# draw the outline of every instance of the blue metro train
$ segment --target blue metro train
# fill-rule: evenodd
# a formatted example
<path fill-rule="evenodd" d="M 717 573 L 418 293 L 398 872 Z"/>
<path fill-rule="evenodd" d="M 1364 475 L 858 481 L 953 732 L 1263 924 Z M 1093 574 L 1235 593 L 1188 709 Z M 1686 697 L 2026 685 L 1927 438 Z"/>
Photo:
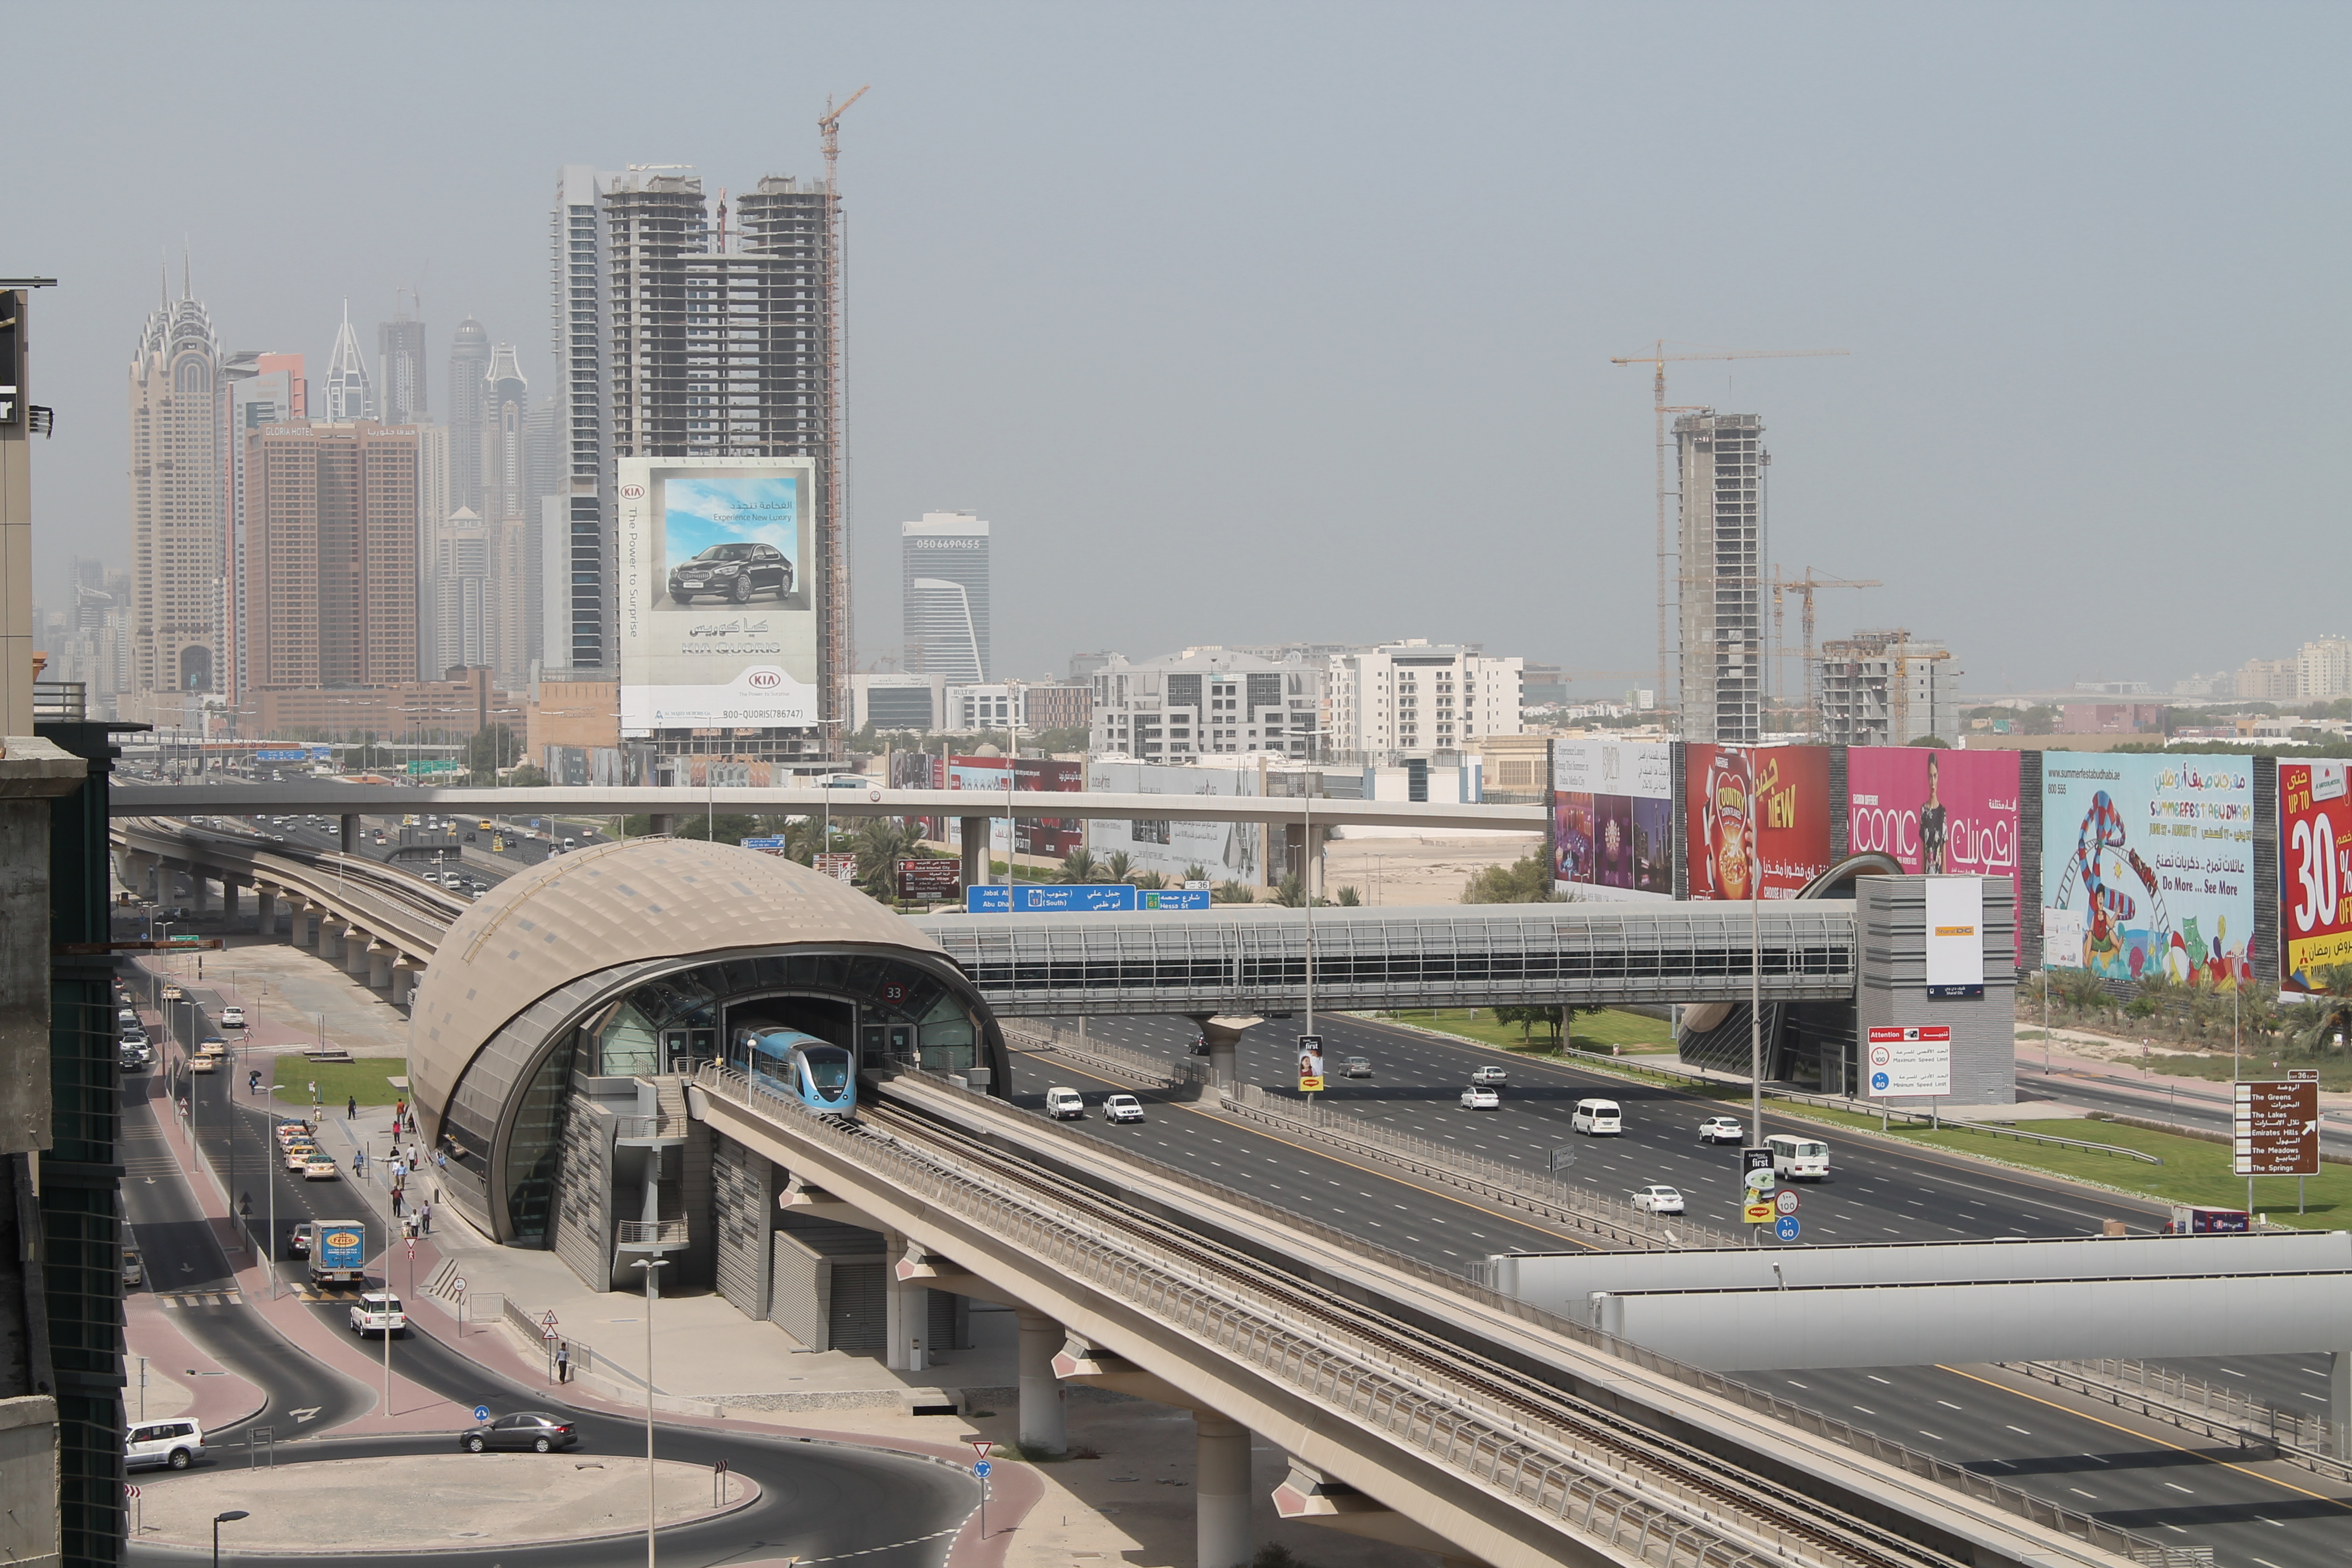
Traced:
<path fill-rule="evenodd" d="M 853 1114 L 856 1108 L 856 1068 L 849 1050 L 794 1029 L 779 1028 L 748 1037 L 745 1042 L 748 1071 L 754 1081 L 779 1095 L 797 1098 L 811 1110 L 832 1114 Z"/>

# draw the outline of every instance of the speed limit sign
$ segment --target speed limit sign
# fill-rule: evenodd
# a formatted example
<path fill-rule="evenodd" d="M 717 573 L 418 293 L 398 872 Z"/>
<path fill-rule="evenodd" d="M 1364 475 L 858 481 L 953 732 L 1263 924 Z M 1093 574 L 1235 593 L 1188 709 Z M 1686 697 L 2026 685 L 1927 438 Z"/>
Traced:
<path fill-rule="evenodd" d="M 1772 1201 L 1778 1214 L 1784 1216 L 1796 1215 L 1800 1205 L 1798 1193 L 1793 1189 L 1785 1188 L 1779 1191 Z"/>

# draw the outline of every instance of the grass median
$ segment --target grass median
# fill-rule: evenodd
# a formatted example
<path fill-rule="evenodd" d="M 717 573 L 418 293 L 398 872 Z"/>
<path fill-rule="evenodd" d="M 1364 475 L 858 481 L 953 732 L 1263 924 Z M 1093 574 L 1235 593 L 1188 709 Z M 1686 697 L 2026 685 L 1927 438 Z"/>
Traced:
<path fill-rule="evenodd" d="M 2162 1159 L 2160 1167 L 2098 1151 L 2048 1145 L 1997 1133 L 1947 1126 L 1937 1131 L 1898 1123 L 1888 1125 L 1886 1136 L 1921 1145 L 1986 1157 L 2014 1166 L 2175 1203 L 2235 1210 L 2247 1203 L 2246 1178 L 2232 1173 L 2230 1145 L 2095 1119 L 2037 1121 L 2024 1130 L 2140 1151 Z M 2254 1208 L 2278 1225 L 2329 1230 L 2352 1226 L 2352 1166 L 2328 1163 L 2303 1182 L 2303 1212 L 2297 1213 L 2297 1177 L 2260 1177 L 2254 1181 Z M 1515 1025 L 1505 1029 L 1484 1010 L 1473 1018 L 1459 1013 L 1402 1013 L 1399 1019 L 1529 1056 L 1554 1057 L 1549 1041 L 1523 1047 Z M 1876 1132 L 1878 1115 L 1772 1100 L 1774 1113 Z M 1572 1035 L 1580 1049 L 1606 1055 L 1607 1044 L 1586 1044 L 1586 1021 L 1620 1019 L 1665 1034 L 1665 1024 L 1632 1014 L 1577 1015 Z M 1617 1060 L 1571 1058 L 1577 1065 L 1608 1072 L 1621 1064 L 1624 1077 L 1655 1084 L 1663 1079 L 1644 1071 L 1637 1046 Z M 1672 1086 L 1696 1098 L 1747 1103 L 1745 1085 L 1675 1084 Z"/>
<path fill-rule="evenodd" d="M 318 1103 L 339 1111 L 354 1099 L 361 1107 L 390 1106 L 405 1095 L 389 1080 L 405 1075 L 406 1062 L 399 1057 L 360 1058 L 349 1062 L 310 1063 L 299 1057 L 280 1058 L 276 1082 L 282 1086 L 278 1099 L 298 1104 L 310 1097 L 310 1085 L 316 1083 Z"/>

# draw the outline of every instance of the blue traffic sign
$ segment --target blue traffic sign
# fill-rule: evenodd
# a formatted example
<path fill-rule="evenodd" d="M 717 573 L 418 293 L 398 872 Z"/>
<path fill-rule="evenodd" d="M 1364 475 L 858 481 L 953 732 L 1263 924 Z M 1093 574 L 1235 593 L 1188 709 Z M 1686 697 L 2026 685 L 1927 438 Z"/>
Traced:
<path fill-rule="evenodd" d="M 261 762 L 301 762 L 310 760 L 310 752 L 304 748 L 257 749 L 254 753 L 255 760 Z"/>
<path fill-rule="evenodd" d="M 1774 1222 L 1774 1232 L 1777 1239 L 1783 1242 L 1791 1242 L 1797 1240 L 1801 1233 L 1801 1223 L 1795 1215 L 1782 1215 Z"/>
<path fill-rule="evenodd" d="M 487 1422 L 489 1418 L 490 1413 L 487 1405 L 478 1405 L 473 1411 L 474 1419 L 478 1422 Z"/>
<path fill-rule="evenodd" d="M 1034 912 L 1126 912 L 1139 910 L 1206 910 L 1211 906 L 1208 889 L 1141 890 L 1128 883 L 1051 884 L 982 885 L 966 889 L 968 913 Z"/>
<path fill-rule="evenodd" d="M 1871 1079 L 1871 1086 L 1874 1090 L 1884 1091 L 1889 1088 L 1891 1080 L 1887 1073 L 1881 1071 L 1873 1073 Z"/>
<path fill-rule="evenodd" d="M 975 1476 L 982 1479 L 986 1479 L 992 1472 L 992 1463 L 989 1459 L 983 1458 L 976 1462 L 974 1468 Z"/>

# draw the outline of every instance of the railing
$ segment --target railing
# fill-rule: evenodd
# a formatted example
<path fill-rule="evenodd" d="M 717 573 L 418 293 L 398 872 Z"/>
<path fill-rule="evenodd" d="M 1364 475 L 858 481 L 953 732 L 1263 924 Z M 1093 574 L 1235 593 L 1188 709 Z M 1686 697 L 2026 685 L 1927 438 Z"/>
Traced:
<path fill-rule="evenodd" d="M 1019 1026 L 1003 1026 L 1009 1044 L 1016 1038 L 1032 1043 L 1021 1048 L 1053 1051 L 1055 1055 L 1087 1062 L 1153 1086 L 1172 1089 L 1208 1083 L 1212 1068 L 1208 1062 L 1186 1059 L 1174 1062 L 1115 1044 L 1081 1037 L 1076 1029 L 1054 1019 L 1024 1019 Z"/>
<path fill-rule="evenodd" d="M 1441 1143 L 1310 1102 L 1272 1100 L 1261 1086 L 1245 1085 L 1222 1099 L 1226 1112 L 1381 1159 L 1424 1174 L 1460 1184 L 1546 1217 L 1634 1247 L 1654 1249 L 1747 1246 L 1745 1239 L 1701 1224 L 1673 1222 L 1590 1189 L 1535 1175 L 1519 1167 L 1448 1148 Z"/>
<path fill-rule="evenodd" d="M 688 1223 L 684 1217 L 654 1221 L 621 1221 L 618 1225 L 618 1244 L 623 1247 L 681 1247 L 689 1245 Z"/>
<path fill-rule="evenodd" d="M 87 717 L 86 687 L 83 682 L 36 681 L 33 685 L 34 717 L 37 720 L 63 721 L 83 721 Z"/>
<path fill-rule="evenodd" d="M 2275 1407 L 2234 1391 L 2144 1361 L 2109 1360 L 2000 1363 L 2012 1372 L 2213 1437 L 2236 1440 L 2246 1447 L 2273 1448 L 2281 1460 L 2342 1480 L 2352 1480 L 2352 1458 L 2331 1455 L 2328 1425 L 2323 1420 Z"/>
<path fill-rule="evenodd" d="M 682 1119 L 656 1114 L 649 1115 L 631 1113 L 614 1116 L 615 1137 L 621 1141 L 638 1141 L 666 1139 L 684 1140 L 688 1135 L 687 1122 Z"/>
<path fill-rule="evenodd" d="M 1741 1521 L 1767 1548 L 1760 1552 L 1700 1523 L 1722 1503 L 1685 1489 L 1662 1470 L 1637 1475 L 1579 1455 L 1570 1441 L 1529 1434 L 1522 1409 L 1487 1413 L 1484 1397 L 1443 1377 L 1391 1370 L 1382 1349 L 1320 1324 L 1301 1323 L 1295 1303 L 1265 1296 L 1228 1275 L 1211 1279 L 1143 1234 L 1102 1232 L 1077 1213 L 1043 1205 L 924 1159 L 904 1141 L 884 1142 L 835 1125 L 732 1069 L 712 1061 L 697 1075 L 706 1090 L 791 1121 L 797 1132 L 934 1207 L 954 1212 L 1000 1239 L 1160 1321 L 1188 1341 L 1210 1345 L 1494 1490 L 1659 1568 L 1829 1562 L 1815 1538 L 1787 1532 L 1761 1519 Z"/>
<path fill-rule="evenodd" d="M 1813 1434 L 1896 1464 L 1910 1473 L 1936 1478 L 1940 1460 L 1793 1405 L 1772 1394 L 1609 1336 L 1417 1258 L 1353 1236 L 1311 1217 L 1199 1176 L 1192 1172 L 1130 1153 L 1123 1160 L 1169 1186 L 1189 1189 L 1276 1223 L 1281 1234 L 1314 1238 L 1362 1257 L 1391 1272 L 1433 1287 L 1601 1353 L 1619 1357 L 1671 1380 L 1781 1420 L 1792 1410 L 1814 1417 Z M 2118 1551 L 2152 1568 L 2210 1568 L 2212 1549 L 2169 1547 L 1971 1473 L 1969 1494 L 2013 1515 L 2029 1519 L 2104 1550 Z M 1003 1105 L 925 1076 L 945 1093 L 967 1095 L 980 1110 L 1003 1114 Z M 1044 1134 L 1092 1147 L 1092 1141 L 1060 1123 L 1040 1122 Z"/>

